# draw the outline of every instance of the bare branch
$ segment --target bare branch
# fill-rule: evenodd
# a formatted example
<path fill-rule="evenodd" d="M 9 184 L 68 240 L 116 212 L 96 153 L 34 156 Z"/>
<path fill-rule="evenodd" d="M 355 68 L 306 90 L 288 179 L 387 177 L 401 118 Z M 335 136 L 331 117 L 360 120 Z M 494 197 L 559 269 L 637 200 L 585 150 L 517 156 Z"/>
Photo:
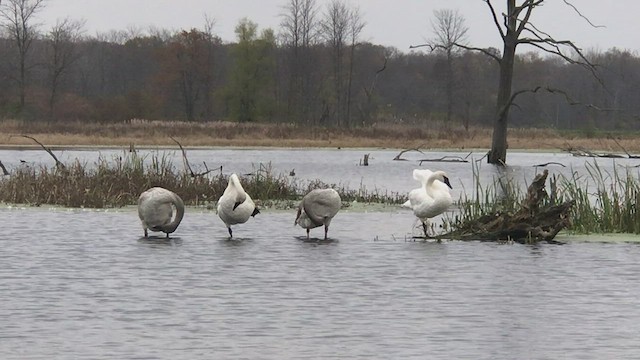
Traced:
<path fill-rule="evenodd" d="M 43 144 L 33 137 L 26 135 L 18 135 L 18 136 L 30 139 L 34 141 L 36 143 L 51 156 L 54 160 L 56 164 L 56 167 L 60 169 L 65 169 L 65 166 L 53 153 L 51 149 L 43 145 Z M 13 137 L 13 135 L 9 137 Z"/>
<path fill-rule="evenodd" d="M 406 159 L 401 158 L 402 155 L 407 152 L 412 151 L 416 151 L 421 153 L 424 154 L 420 149 L 420 147 L 416 147 L 416 148 L 405 149 L 403 150 L 393 158 L 393 160 L 402 161 L 406 161 Z"/>
<path fill-rule="evenodd" d="M 483 48 L 472 47 L 456 43 L 451 44 L 463 49 L 471 51 L 477 51 L 482 53 L 490 57 L 500 63 L 501 59 L 500 57 Z M 431 52 L 437 49 L 445 49 L 443 46 L 426 43 L 427 44 L 412 45 L 408 48 L 412 49 L 422 47 L 429 47 Z"/>
<path fill-rule="evenodd" d="M 470 152 L 468 155 L 463 158 L 464 157 L 456 156 L 444 156 L 440 158 L 427 159 L 423 159 L 419 160 L 419 165 L 422 165 L 423 162 L 460 162 L 465 163 L 470 162 L 466 159 L 472 154 Z"/>
<path fill-rule="evenodd" d="M 596 25 L 591 22 L 590 19 L 583 15 L 573 4 L 566 0 L 563 0 L 565 4 L 569 6 L 581 17 L 589 23 L 592 27 L 597 28 L 606 28 L 606 26 L 602 25 Z"/>
<path fill-rule="evenodd" d="M 535 7 L 541 4 L 544 0 L 539 0 L 537 1 L 527 0 L 521 7 L 517 8 L 517 9 L 516 13 L 519 14 L 522 10 L 526 8 L 526 13 L 519 26 L 516 32 L 518 38 L 525 27 L 528 23 L 532 12 Z M 516 18 L 517 20 L 517 16 L 516 14 Z"/>
<path fill-rule="evenodd" d="M 194 178 L 203 176 L 215 170 L 218 170 L 218 168 L 214 169 L 208 169 L 206 163 L 204 163 L 206 171 L 201 173 L 195 173 L 192 169 L 186 154 L 186 151 L 180 143 L 176 139 L 171 136 L 169 136 L 179 147 L 182 153 L 183 159 L 185 166 L 186 170 L 188 170 L 191 177 Z M 219 167 L 220 171 L 222 171 L 222 166 Z"/>
<path fill-rule="evenodd" d="M 437 49 L 444 49 L 444 47 L 440 45 L 436 45 L 428 43 L 424 43 L 426 44 L 412 45 L 411 46 L 410 44 L 409 49 L 413 49 L 423 47 L 428 47 L 432 53 L 434 51 Z"/>
<path fill-rule="evenodd" d="M 0 161 L 0 169 L 2 169 L 3 175 L 7 176 L 11 174 L 7 171 L 7 170 L 4 164 Z"/>
<path fill-rule="evenodd" d="M 586 58 L 581 49 L 576 46 L 572 41 L 566 40 L 556 40 L 550 37 L 543 38 L 533 32 L 537 38 L 522 38 L 518 40 L 518 44 L 527 44 L 535 47 L 547 53 L 555 55 L 560 57 L 568 63 L 578 65 L 588 70 L 601 85 L 606 88 L 605 84 L 598 74 L 596 69 L 596 65 L 592 63 Z M 575 60 L 562 52 L 561 47 L 571 48 L 582 61 Z M 528 29 L 529 33 L 533 31 Z"/>
<path fill-rule="evenodd" d="M 483 0 L 486 2 L 490 9 L 491 13 L 493 17 L 494 22 L 499 32 L 502 39 L 506 38 L 505 37 L 505 35 L 499 22 L 498 19 L 496 12 L 490 0 Z"/>
<path fill-rule="evenodd" d="M 562 90 L 554 88 L 548 87 L 543 87 L 539 86 L 532 89 L 525 89 L 514 92 L 512 95 L 508 106 L 514 105 L 516 97 L 522 94 L 527 93 L 536 93 L 541 90 L 543 90 L 552 94 L 558 94 L 562 95 L 567 103 L 572 106 L 582 106 L 593 109 L 599 111 L 619 111 L 618 109 L 608 108 L 602 108 L 592 104 L 587 104 L 576 101 L 566 92 Z"/>

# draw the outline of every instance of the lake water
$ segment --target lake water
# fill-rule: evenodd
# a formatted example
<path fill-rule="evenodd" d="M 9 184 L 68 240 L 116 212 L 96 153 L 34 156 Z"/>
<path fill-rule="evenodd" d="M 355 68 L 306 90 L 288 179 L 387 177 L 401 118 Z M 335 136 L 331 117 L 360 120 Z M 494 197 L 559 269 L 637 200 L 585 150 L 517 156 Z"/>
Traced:
<path fill-rule="evenodd" d="M 295 211 L 266 210 L 247 223 L 234 227 L 235 240 L 228 240 L 226 228 L 213 211 L 190 208 L 172 239 L 144 239 L 134 206 L 115 210 L 93 210 L 7 206 L 0 208 L 0 259 L 0 359 L 637 359 L 640 346 L 640 287 L 636 286 L 640 272 L 640 245 L 630 242 L 636 237 L 565 237 L 566 245 L 529 245 L 470 242 L 412 242 L 414 220 L 411 212 L 392 206 L 342 210 L 332 222 L 328 241 L 305 241 L 305 230 L 294 226 Z M 189 157 L 194 164 L 205 160 L 210 167 L 223 165 L 223 172 L 251 172 L 257 164 L 271 161 L 275 171 L 296 169 L 297 177 L 402 192 L 417 186 L 410 176 L 416 161 L 390 161 L 398 151 L 320 150 L 190 150 Z M 511 165 L 505 172 L 524 181 L 537 171 L 531 165 L 552 161 L 565 163 L 568 168 L 552 167 L 551 172 L 584 169 L 584 160 L 560 154 L 520 154 L 509 154 Z M 471 164 L 438 163 L 421 166 L 448 170 L 457 192 L 471 184 Z M 20 166 L 20 158 L 35 165 L 50 161 L 40 151 L 0 152 L 0 159 L 9 167 Z M 81 155 L 90 163 L 97 152 L 71 152 L 62 157 Z M 356 165 L 367 151 L 372 157 L 369 168 Z M 496 174 L 491 166 L 481 165 L 482 176 L 488 178 Z M 621 163 L 604 160 L 601 165 L 609 170 Z M 312 238 L 321 238 L 323 229 L 313 229 Z M 452 154 L 429 153 L 425 159 Z"/>

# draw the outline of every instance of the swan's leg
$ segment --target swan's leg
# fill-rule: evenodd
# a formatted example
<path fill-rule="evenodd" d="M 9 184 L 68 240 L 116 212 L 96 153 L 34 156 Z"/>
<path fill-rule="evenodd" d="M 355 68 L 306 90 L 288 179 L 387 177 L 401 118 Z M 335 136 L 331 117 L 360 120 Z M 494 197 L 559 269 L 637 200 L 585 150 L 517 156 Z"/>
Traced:
<path fill-rule="evenodd" d="M 230 237 L 231 239 L 233 237 L 231 228 L 230 227 L 229 225 L 228 230 Z"/>
<path fill-rule="evenodd" d="M 148 232 L 146 228 L 142 229 L 144 230 L 144 237 L 147 238 L 148 236 Z"/>
<path fill-rule="evenodd" d="M 311 239 L 310 238 L 310 229 L 306 229 L 307 236 L 307 240 Z"/>
<path fill-rule="evenodd" d="M 169 233 L 166 233 L 166 238 L 169 239 Z"/>
<path fill-rule="evenodd" d="M 425 237 L 426 238 L 428 238 L 428 219 L 424 221 L 422 221 L 422 225 Z"/>
<path fill-rule="evenodd" d="M 325 224 L 324 228 L 325 232 L 324 240 L 327 240 L 328 226 Z"/>

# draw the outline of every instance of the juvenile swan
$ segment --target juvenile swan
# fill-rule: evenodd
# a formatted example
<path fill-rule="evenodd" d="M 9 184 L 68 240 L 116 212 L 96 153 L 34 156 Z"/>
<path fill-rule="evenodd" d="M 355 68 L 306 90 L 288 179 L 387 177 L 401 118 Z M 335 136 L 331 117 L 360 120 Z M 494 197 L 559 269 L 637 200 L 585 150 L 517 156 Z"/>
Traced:
<path fill-rule="evenodd" d="M 229 178 L 228 185 L 223 194 L 218 201 L 217 208 L 218 215 L 225 224 L 227 226 L 230 237 L 233 237 L 232 233 L 231 226 L 236 224 L 245 223 L 249 218 L 258 214 L 259 210 L 255 205 L 250 196 L 244 190 L 239 180 L 238 176 L 234 173 Z"/>
<path fill-rule="evenodd" d="M 309 239 L 310 229 L 324 225 L 325 234 L 324 239 L 327 239 L 328 228 L 332 219 L 337 213 L 341 206 L 341 199 L 338 193 L 333 189 L 315 189 L 304 196 L 297 210 L 297 216 L 294 225 L 299 225 L 303 228 L 307 229 L 307 239 Z"/>
<path fill-rule="evenodd" d="M 426 169 L 424 170 L 417 169 L 413 171 L 413 178 L 421 182 L 422 186 L 409 192 L 409 200 L 402 205 L 411 208 L 414 214 L 422 223 L 425 236 L 427 235 L 427 227 L 428 219 L 436 216 L 446 211 L 452 203 L 452 199 L 449 190 L 452 189 L 449 179 L 444 171 L 439 171 L 432 172 Z"/>
<path fill-rule="evenodd" d="M 148 230 L 166 233 L 167 239 L 170 233 L 173 233 L 179 225 L 184 215 L 184 204 L 181 198 L 173 192 L 160 187 L 153 187 L 142 193 L 138 200 L 138 214 L 141 221 L 144 232 L 144 236 L 148 238 Z M 174 206 L 176 210 L 176 214 L 173 218 L 173 210 Z"/>

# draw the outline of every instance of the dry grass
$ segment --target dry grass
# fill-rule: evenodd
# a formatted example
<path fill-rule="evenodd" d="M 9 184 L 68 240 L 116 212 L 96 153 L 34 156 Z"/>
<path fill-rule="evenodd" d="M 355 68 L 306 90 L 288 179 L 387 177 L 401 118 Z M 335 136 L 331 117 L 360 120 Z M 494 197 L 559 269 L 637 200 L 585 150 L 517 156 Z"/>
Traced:
<path fill-rule="evenodd" d="M 192 176 L 184 171 L 178 171 L 166 155 L 141 156 L 134 153 L 123 152 L 122 156 L 114 156 L 111 160 L 101 158 L 94 164 L 82 163 L 76 160 L 61 167 L 31 166 L 19 167 L 10 177 L 0 177 L 0 202 L 38 206 L 45 204 L 72 207 L 95 208 L 111 208 L 137 204 L 138 195 L 148 188 L 159 186 L 169 189 L 177 193 L 187 205 L 213 207 L 226 188 L 229 178 L 221 174 L 210 173 L 206 176 Z M 368 190 L 362 187 L 356 190 L 344 188 L 334 184 L 326 184 L 318 180 L 312 181 L 298 181 L 282 174 L 274 174 L 270 164 L 261 164 L 258 170 L 252 175 L 239 176 L 243 186 L 259 206 L 272 206 L 288 208 L 297 206 L 297 201 L 311 189 L 331 187 L 337 190 L 345 204 L 355 201 L 369 203 L 399 203 L 405 200 L 400 194 Z"/>
<path fill-rule="evenodd" d="M 225 122 L 197 123 L 134 120 L 130 122 L 113 124 L 75 123 L 50 124 L 44 123 L 24 123 L 10 120 L 0 121 L 0 146 L 33 146 L 33 142 L 28 139 L 12 136 L 22 134 L 33 136 L 48 146 L 130 146 L 163 146 L 172 147 L 176 144 L 168 137 L 173 136 L 185 146 L 245 146 L 288 147 L 368 147 L 440 149 L 483 149 L 491 147 L 491 128 L 472 128 L 467 132 L 460 128 L 453 128 L 440 125 L 428 128 L 423 126 L 407 125 L 377 125 L 364 128 L 338 129 L 334 128 L 308 127 L 286 124 L 246 124 Z M 595 151 L 621 151 L 621 147 L 604 133 L 600 137 L 576 132 L 562 132 L 550 129 L 509 129 L 509 149 L 546 149 L 551 150 L 581 147 Z M 640 142 L 635 139 L 635 134 L 618 134 L 618 143 L 630 152 L 640 152 Z"/>

